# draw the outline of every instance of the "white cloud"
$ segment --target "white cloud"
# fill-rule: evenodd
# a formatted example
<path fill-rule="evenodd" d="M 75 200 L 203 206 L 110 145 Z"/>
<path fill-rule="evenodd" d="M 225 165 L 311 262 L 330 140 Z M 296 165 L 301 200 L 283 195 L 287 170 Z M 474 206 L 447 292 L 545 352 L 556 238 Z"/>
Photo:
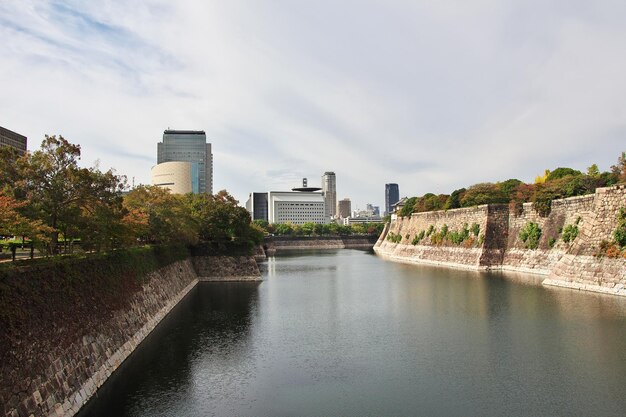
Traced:
<path fill-rule="evenodd" d="M 82 145 L 86 164 L 100 158 L 102 168 L 111 166 L 140 182 L 149 182 L 149 170 L 156 160 L 156 144 L 165 128 L 204 129 L 213 144 L 215 157 L 215 188 L 227 188 L 242 201 L 250 191 L 295 186 L 303 175 L 315 184 L 326 169 L 337 172 L 339 198 L 349 197 L 360 207 L 369 201 L 382 206 L 384 182 L 399 182 L 401 194 L 445 192 L 477 182 L 515 177 L 529 181 L 545 168 L 566 165 L 582 169 L 594 162 L 606 169 L 624 148 L 626 129 L 626 57 L 622 52 L 626 39 L 626 6 L 620 2 L 464 1 L 428 2 L 398 1 L 319 2 L 163 1 L 40 2 L 11 0 L 0 4 L 0 86 L 6 98 L 0 105 L 1 125 L 27 135 L 33 150 L 46 133 L 59 133 Z"/>

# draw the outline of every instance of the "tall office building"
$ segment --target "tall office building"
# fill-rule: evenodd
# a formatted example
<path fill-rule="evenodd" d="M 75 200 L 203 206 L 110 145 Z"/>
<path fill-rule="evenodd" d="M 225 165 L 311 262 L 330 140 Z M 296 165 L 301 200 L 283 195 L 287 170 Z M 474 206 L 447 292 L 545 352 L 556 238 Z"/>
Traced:
<path fill-rule="evenodd" d="M 347 218 L 351 216 L 351 200 L 348 198 L 344 198 L 338 202 L 338 216 L 343 219 Z"/>
<path fill-rule="evenodd" d="M 399 189 L 398 184 L 394 183 L 385 184 L 385 215 L 391 214 L 393 209 L 392 206 L 399 201 Z"/>
<path fill-rule="evenodd" d="M 9 147 L 13 148 L 17 150 L 22 154 L 26 153 L 27 149 L 27 138 L 24 136 L 12 131 L 2 127 L 0 127 L 0 147 Z"/>
<path fill-rule="evenodd" d="M 198 193 L 213 193 L 213 184 L 212 180 L 213 168 L 213 157 L 211 151 L 211 144 L 206 142 L 206 135 L 204 131 L 182 130 L 165 130 L 163 134 L 163 141 L 157 144 L 157 164 L 174 161 L 178 161 L 189 162 L 196 165 L 197 169 L 193 168 L 194 175 L 197 175 Z"/>
<path fill-rule="evenodd" d="M 336 177 L 334 172 L 325 172 L 321 179 L 322 189 L 322 193 L 324 197 L 326 210 L 326 216 L 330 218 L 334 217 L 336 213 L 337 200 L 336 191 Z"/>

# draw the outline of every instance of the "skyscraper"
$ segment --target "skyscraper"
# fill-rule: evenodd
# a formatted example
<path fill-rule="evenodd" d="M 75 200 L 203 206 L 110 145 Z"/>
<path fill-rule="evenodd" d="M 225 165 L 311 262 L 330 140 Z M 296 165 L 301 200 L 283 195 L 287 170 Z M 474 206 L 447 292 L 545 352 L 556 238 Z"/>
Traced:
<path fill-rule="evenodd" d="M 2 127 L 0 127 L 0 147 L 8 147 L 13 148 L 17 150 L 22 154 L 26 153 L 27 147 L 27 138 L 24 136 L 12 131 Z"/>
<path fill-rule="evenodd" d="M 344 198 L 338 202 L 338 214 L 340 218 L 347 218 L 351 216 L 351 200 L 348 198 Z"/>
<path fill-rule="evenodd" d="M 213 163 L 213 159 L 211 151 L 211 144 L 206 142 L 206 135 L 204 131 L 182 130 L 165 130 L 163 134 L 163 141 L 157 144 L 157 164 L 173 161 L 181 161 L 193 163 L 192 172 L 197 173 L 198 193 L 213 193 L 212 173 Z"/>
<path fill-rule="evenodd" d="M 385 215 L 392 213 L 392 206 L 399 201 L 399 189 L 398 184 L 394 183 L 385 184 Z"/>
<path fill-rule="evenodd" d="M 326 210 L 326 216 L 330 218 L 334 217 L 336 213 L 337 198 L 336 195 L 336 177 L 334 172 L 325 172 L 321 179 L 322 189 L 322 193 L 324 197 Z"/>

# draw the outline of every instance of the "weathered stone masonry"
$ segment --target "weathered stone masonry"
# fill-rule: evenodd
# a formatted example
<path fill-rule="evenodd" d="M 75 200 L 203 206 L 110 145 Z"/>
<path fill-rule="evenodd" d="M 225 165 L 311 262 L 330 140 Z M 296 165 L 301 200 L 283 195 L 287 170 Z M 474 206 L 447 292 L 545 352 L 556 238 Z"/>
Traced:
<path fill-rule="evenodd" d="M 506 205 L 487 205 L 470 208 L 412 214 L 411 218 L 400 218 L 384 229 L 374 248 L 376 253 L 387 259 L 403 262 L 422 263 L 473 269 L 498 269 L 533 273 L 547 276 L 543 285 L 560 286 L 621 295 L 626 295 L 626 259 L 596 256 L 602 240 L 611 241 L 613 231 L 617 225 L 616 215 L 620 207 L 626 207 L 626 186 L 617 186 L 598 189 L 595 194 L 553 201 L 550 214 L 545 217 L 539 216 L 529 203 L 524 204 L 520 212 L 511 212 Z M 432 224 L 438 231 L 445 224 L 452 230 L 459 230 L 463 224 L 479 223 L 484 242 L 469 246 L 437 245 L 424 238 L 418 245 L 411 245 L 411 239 L 422 230 L 427 230 Z M 520 230 L 530 222 L 537 223 L 543 232 L 536 250 L 527 249 L 519 237 Z M 566 225 L 578 225 L 579 232 L 574 242 L 564 242 L 560 237 L 560 232 Z M 398 244 L 386 239 L 389 233 L 400 234 L 403 238 Z"/>
<path fill-rule="evenodd" d="M 252 258 L 207 257 L 209 258 L 179 261 L 157 270 L 149 275 L 139 290 L 114 309 L 98 306 L 99 300 L 94 299 L 94 312 L 109 311 L 105 314 L 91 314 L 68 317 L 62 314 L 58 317 L 49 317 L 46 322 L 54 331 L 43 331 L 39 334 L 21 334 L 19 340 L 12 340 L 13 355 L 21 360 L 2 364 L 0 379 L 0 400 L 4 417 L 47 416 L 73 416 L 158 324 L 200 280 L 219 280 L 220 270 L 226 274 L 226 280 L 237 280 L 238 273 L 243 280 L 259 280 L 260 276 L 257 265 Z M 66 332 L 67 343 L 59 343 L 52 335 Z M 69 332 L 63 329 L 68 320 L 74 320 L 76 325 Z M 50 300 L 52 304 L 64 300 Z"/>

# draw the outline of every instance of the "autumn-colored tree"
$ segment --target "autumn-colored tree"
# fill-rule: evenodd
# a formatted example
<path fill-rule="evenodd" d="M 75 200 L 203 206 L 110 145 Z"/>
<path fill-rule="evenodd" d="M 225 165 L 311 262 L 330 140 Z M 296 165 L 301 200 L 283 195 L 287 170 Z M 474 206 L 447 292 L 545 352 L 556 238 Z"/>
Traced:
<path fill-rule="evenodd" d="M 141 241 L 147 243 L 162 243 L 177 242 L 190 244 L 198 242 L 198 226 L 194 220 L 182 196 L 171 194 L 169 190 L 156 186 L 141 186 L 132 190 L 124 197 L 123 206 L 127 212 L 125 219 L 125 224 L 135 226 L 135 232 L 145 233 L 136 237 Z M 147 218 L 147 224 L 144 223 Z"/>
<path fill-rule="evenodd" d="M 25 217 L 18 212 L 22 208 L 28 203 L 24 202 L 18 202 L 12 197 L 0 192 L 0 236 L 21 236 L 29 238 L 33 243 L 45 243 L 52 229 L 39 220 L 32 220 Z"/>
<path fill-rule="evenodd" d="M 619 182 L 623 182 L 622 183 L 626 182 L 626 152 L 622 152 L 620 156 L 618 158 L 617 164 L 611 167 L 611 171 L 613 175 L 614 175 L 618 178 Z"/>

